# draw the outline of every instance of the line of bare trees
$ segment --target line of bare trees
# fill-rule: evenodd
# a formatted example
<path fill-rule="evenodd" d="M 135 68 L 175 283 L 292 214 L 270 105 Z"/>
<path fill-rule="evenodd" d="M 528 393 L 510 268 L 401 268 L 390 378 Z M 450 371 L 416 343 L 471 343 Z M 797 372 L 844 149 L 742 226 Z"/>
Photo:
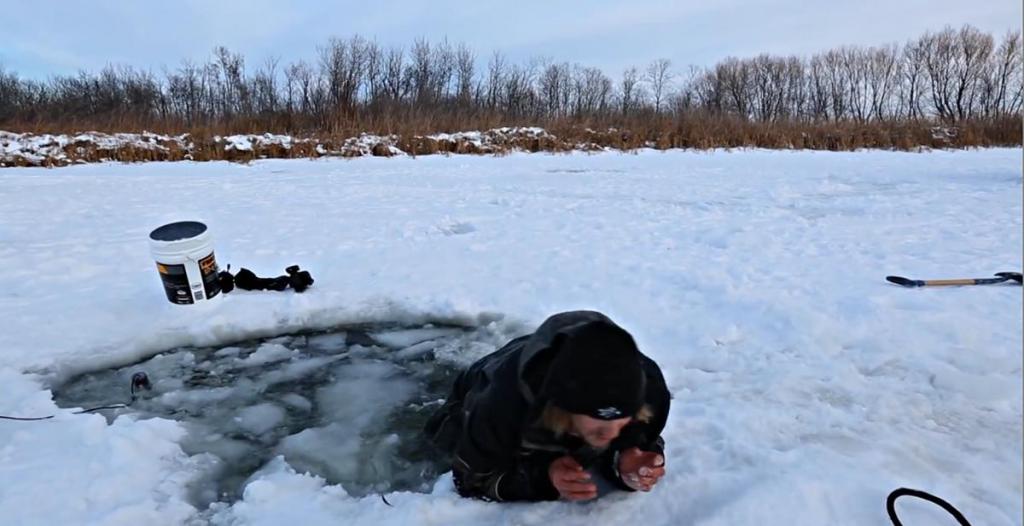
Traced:
<path fill-rule="evenodd" d="M 686 94 L 696 99 L 685 101 L 718 112 L 725 112 L 764 122 L 790 119 L 820 121 L 851 120 L 856 122 L 885 121 L 933 117 L 948 122 L 1016 115 L 1021 111 L 1021 34 L 1008 33 L 997 46 L 993 37 L 968 25 L 957 31 L 949 28 L 937 33 L 925 35 L 902 46 L 893 45 L 865 48 L 845 47 L 814 55 L 808 61 L 797 57 L 775 57 L 764 55 L 751 59 L 729 59 L 696 74 Z"/>
<path fill-rule="evenodd" d="M 728 58 L 712 66 L 676 71 L 668 59 L 655 60 L 645 67 L 626 69 L 617 81 L 598 68 L 540 59 L 515 64 L 499 52 L 482 59 L 464 45 L 418 39 L 408 48 L 387 48 L 358 36 L 332 40 L 319 49 L 317 61 L 283 64 L 275 58 L 249 69 L 243 57 L 220 46 L 206 64 L 186 63 L 158 74 L 133 68 L 109 66 L 98 73 L 87 72 L 40 81 L 19 78 L 16 73 L 0 68 L 0 128 L 141 128 L 187 131 L 196 127 L 219 125 L 244 131 L 328 132 L 418 117 L 443 128 L 443 123 L 471 123 L 484 117 L 510 124 L 535 124 L 558 118 L 613 123 L 633 117 L 725 116 L 755 123 L 887 122 L 938 121 L 949 124 L 1020 116 L 1022 104 L 1021 32 L 1009 33 L 998 39 L 971 26 L 929 33 L 901 45 L 893 44 L 877 47 L 842 47 L 808 57 L 763 55 L 751 58 Z"/>

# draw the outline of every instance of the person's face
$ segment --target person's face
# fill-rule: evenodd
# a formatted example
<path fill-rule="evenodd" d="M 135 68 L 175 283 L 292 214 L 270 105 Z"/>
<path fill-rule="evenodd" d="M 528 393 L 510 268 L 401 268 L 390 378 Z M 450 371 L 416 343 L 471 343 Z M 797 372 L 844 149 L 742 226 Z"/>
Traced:
<path fill-rule="evenodd" d="M 581 414 L 571 414 L 571 419 L 573 430 L 590 445 L 594 447 L 601 448 L 607 447 L 611 441 L 617 437 L 621 431 L 633 418 L 628 417 L 612 420 L 603 420 L 594 418 Z"/>

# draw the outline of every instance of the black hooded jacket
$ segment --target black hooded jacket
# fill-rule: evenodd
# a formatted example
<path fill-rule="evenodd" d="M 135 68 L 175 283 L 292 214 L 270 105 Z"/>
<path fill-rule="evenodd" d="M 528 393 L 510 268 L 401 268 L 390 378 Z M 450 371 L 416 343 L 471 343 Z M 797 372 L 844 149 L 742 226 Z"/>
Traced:
<path fill-rule="evenodd" d="M 620 480 L 616 467 L 618 452 L 632 447 L 662 453 L 663 443 L 660 434 L 665 425 L 671 399 L 656 362 L 641 354 L 646 387 L 645 404 L 652 414 L 647 422 L 634 421 L 623 428 L 619 436 L 603 451 L 594 450 L 580 438 L 567 434 L 557 436 L 539 423 L 540 416 L 547 403 L 539 393 L 550 364 L 566 335 L 586 324 L 614 324 L 606 315 L 590 311 L 574 311 L 553 315 L 532 334 L 514 339 L 498 350 L 480 359 L 457 377 L 450 396 L 426 424 L 426 433 L 435 445 L 452 456 L 455 485 L 461 496 L 497 501 L 524 501 L 555 500 L 560 496 L 547 475 L 551 461 L 568 454 L 587 468 L 595 468 L 625 491 L 630 489 Z"/>

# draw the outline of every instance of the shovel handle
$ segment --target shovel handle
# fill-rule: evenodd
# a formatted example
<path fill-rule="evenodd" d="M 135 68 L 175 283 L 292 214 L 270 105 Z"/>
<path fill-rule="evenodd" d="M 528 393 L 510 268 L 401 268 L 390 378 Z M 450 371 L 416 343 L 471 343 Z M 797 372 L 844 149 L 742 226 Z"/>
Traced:
<path fill-rule="evenodd" d="M 924 280 L 924 286 L 952 286 L 969 285 L 982 284 L 976 279 L 948 279 L 946 280 Z"/>
<path fill-rule="evenodd" d="M 1013 273 L 999 273 L 996 278 L 960 279 L 936 280 L 914 280 L 899 276 L 887 276 L 886 279 L 892 283 L 906 287 L 947 286 L 982 285 L 1002 283 L 1009 280 L 1018 281 Z"/>

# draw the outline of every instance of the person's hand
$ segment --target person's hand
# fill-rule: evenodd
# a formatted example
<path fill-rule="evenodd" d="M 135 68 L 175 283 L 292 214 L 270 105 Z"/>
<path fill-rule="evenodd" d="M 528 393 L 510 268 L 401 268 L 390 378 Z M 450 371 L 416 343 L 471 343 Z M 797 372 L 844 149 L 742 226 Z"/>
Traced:
<path fill-rule="evenodd" d="M 662 454 L 651 452 L 646 452 L 634 447 L 619 452 L 618 470 L 623 482 L 632 489 L 640 491 L 650 491 L 665 473 L 665 460 Z"/>
<path fill-rule="evenodd" d="M 590 481 L 590 476 L 571 456 L 563 456 L 553 461 L 549 467 L 548 474 L 553 485 L 564 500 L 577 501 L 594 499 L 597 495 L 597 486 Z"/>

